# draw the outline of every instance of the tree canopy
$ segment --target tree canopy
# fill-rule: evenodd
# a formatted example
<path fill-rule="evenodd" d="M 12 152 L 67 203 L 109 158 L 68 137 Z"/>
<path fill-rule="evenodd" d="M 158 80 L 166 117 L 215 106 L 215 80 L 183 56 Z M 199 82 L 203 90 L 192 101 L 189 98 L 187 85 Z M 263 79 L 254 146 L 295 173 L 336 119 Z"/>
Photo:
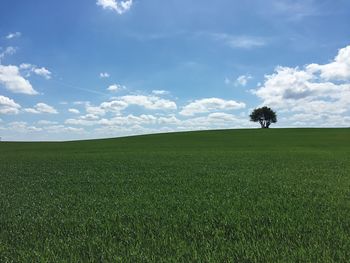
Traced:
<path fill-rule="evenodd" d="M 250 115 L 250 120 L 254 122 L 259 122 L 261 126 L 261 128 L 270 128 L 268 127 L 272 124 L 270 123 L 276 123 L 277 121 L 277 117 L 276 113 L 270 108 L 265 106 L 264 107 L 258 108 L 253 110 L 253 111 Z"/>

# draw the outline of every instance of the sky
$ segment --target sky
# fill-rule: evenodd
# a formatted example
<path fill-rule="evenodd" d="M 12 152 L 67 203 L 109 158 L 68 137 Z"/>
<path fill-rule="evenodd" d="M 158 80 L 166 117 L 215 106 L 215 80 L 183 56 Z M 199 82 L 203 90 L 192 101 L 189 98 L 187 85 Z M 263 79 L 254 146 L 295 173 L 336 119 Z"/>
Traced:
<path fill-rule="evenodd" d="M 258 124 L 249 121 L 249 115 L 254 108 L 268 106 L 277 112 L 278 120 L 272 127 L 350 127 L 350 0 L 216 0 L 165 0 L 75 0 L 47 1 L 1 0 L 0 7 L 0 135 L 3 141 L 38 141 L 92 139 L 164 132 L 215 129 L 259 128 Z"/>

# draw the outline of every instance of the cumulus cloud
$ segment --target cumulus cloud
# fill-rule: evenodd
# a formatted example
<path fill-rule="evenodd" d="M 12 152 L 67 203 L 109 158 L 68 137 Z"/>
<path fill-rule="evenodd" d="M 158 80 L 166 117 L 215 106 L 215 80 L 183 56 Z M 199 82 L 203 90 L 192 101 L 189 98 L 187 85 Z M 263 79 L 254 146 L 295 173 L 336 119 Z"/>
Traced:
<path fill-rule="evenodd" d="M 12 33 L 9 33 L 6 37 L 6 39 L 10 39 L 17 38 L 21 36 L 21 32 L 16 32 Z"/>
<path fill-rule="evenodd" d="M 152 93 L 156 95 L 166 95 L 170 93 L 169 91 L 163 90 L 152 90 Z"/>
<path fill-rule="evenodd" d="M 310 72 L 312 74 L 319 73 L 321 78 L 325 80 L 329 80 L 348 81 L 350 80 L 350 45 L 346 47 L 339 50 L 338 54 L 335 58 L 333 62 L 326 64 L 322 65 L 316 64 L 311 64 L 306 67 L 306 71 Z"/>
<path fill-rule="evenodd" d="M 262 104 L 278 109 L 281 111 L 297 114 L 296 116 L 305 118 L 311 116 L 307 114 L 314 114 L 326 116 L 337 115 L 338 119 L 345 118 L 347 112 L 349 112 L 350 104 L 350 67 L 347 66 L 350 62 L 350 46 L 340 50 L 338 54 L 332 62 L 323 65 L 315 64 L 310 64 L 301 68 L 277 67 L 272 75 L 265 75 L 265 83 L 254 92 L 263 102 Z"/>
<path fill-rule="evenodd" d="M 84 129 L 82 128 L 73 127 L 62 125 L 53 125 L 42 128 L 49 133 L 55 133 L 60 134 L 68 132 L 69 133 L 78 133 L 80 134 L 84 132 Z"/>
<path fill-rule="evenodd" d="M 111 101 L 107 101 L 102 103 L 98 106 L 94 106 L 89 103 L 86 104 L 86 112 L 95 115 L 102 116 L 109 112 L 120 114 L 120 112 L 131 106 L 139 106 L 149 110 L 176 110 L 177 106 L 175 102 L 154 96 L 134 95 L 128 95 L 126 96 L 116 97 Z"/>
<path fill-rule="evenodd" d="M 139 116 L 137 116 L 130 114 L 131 115 L 123 116 L 119 116 L 109 119 L 103 119 L 98 122 L 99 124 L 107 126 L 122 126 L 141 125 L 145 125 L 154 124 L 157 122 L 157 118 L 155 116 L 151 115 L 147 115 L 143 114 Z"/>
<path fill-rule="evenodd" d="M 89 104 L 87 105 L 86 106 L 86 112 L 90 114 L 99 115 L 104 115 L 106 114 L 106 110 L 101 107 L 97 106 L 92 106 Z"/>
<path fill-rule="evenodd" d="M 146 109 L 153 110 L 176 110 L 177 106 L 175 102 L 165 99 L 160 98 L 156 96 L 133 95 L 128 95 L 120 98 L 121 100 L 125 102 L 129 105 L 135 105 L 143 107 Z"/>
<path fill-rule="evenodd" d="M 41 76 L 47 79 L 50 79 L 51 77 L 51 72 L 45 68 L 43 67 L 41 68 L 37 68 L 33 69 L 33 72 L 37 75 Z"/>
<path fill-rule="evenodd" d="M 181 125 L 181 123 L 182 121 L 177 118 L 177 117 L 173 115 L 171 116 L 162 116 L 158 118 L 158 122 L 159 124 L 174 125 Z"/>
<path fill-rule="evenodd" d="M 71 119 L 66 120 L 64 124 L 76 126 L 81 126 L 110 127 L 107 129 L 113 129 L 117 132 L 128 127 L 138 127 L 149 131 L 150 127 L 158 127 L 156 128 L 151 128 L 155 131 L 159 131 L 194 130 L 204 129 L 219 128 L 246 127 L 252 127 L 248 120 L 242 120 L 231 114 L 220 112 L 216 112 L 204 116 L 185 119 L 184 120 L 178 119 L 175 115 L 167 116 L 156 116 L 147 114 L 143 114 L 138 116 L 131 114 L 124 116 L 117 116 L 110 118 L 104 118 L 96 120 L 93 119 L 89 120 L 81 118 Z M 104 127 L 100 131 L 105 129 Z"/>
<path fill-rule="evenodd" d="M 101 72 L 99 76 L 101 77 L 99 78 L 109 78 L 110 76 L 110 74 L 106 72 L 102 72 L 102 74 Z"/>
<path fill-rule="evenodd" d="M 16 122 L 11 122 L 7 125 L 6 129 L 11 131 L 23 133 L 33 132 L 37 132 L 42 131 L 42 128 L 39 128 L 32 125 L 30 125 L 26 122 L 20 121 L 14 121 Z"/>
<path fill-rule="evenodd" d="M 128 107 L 128 105 L 126 102 L 119 100 L 114 100 L 112 101 L 104 102 L 102 103 L 98 106 L 93 106 L 88 103 L 86 106 L 86 112 L 97 116 L 102 116 L 106 114 L 107 112 L 111 112 L 119 114 L 120 112 Z"/>
<path fill-rule="evenodd" d="M 15 93 L 21 93 L 30 95 L 34 95 L 38 94 L 38 92 L 34 90 L 30 82 L 23 77 L 21 75 L 18 67 L 16 66 L 9 65 L 9 66 L 0 65 L 0 84 L 2 85 L 8 90 Z"/>
<path fill-rule="evenodd" d="M 41 120 L 36 123 L 39 125 L 55 125 L 59 123 L 55 121 Z"/>
<path fill-rule="evenodd" d="M 221 110 L 219 111 L 226 110 L 233 110 L 245 108 L 245 103 L 241 102 L 237 102 L 233 100 L 226 100 L 218 98 L 206 98 L 204 99 L 196 100 L 183 107 L 181 111 L 180 112 L 181 115 L 188 116 L 192 116 L 196 114 L 202 113 L 206 113 Z"/>
<path fill-rule="evenodd" d="M 128 103 L 124 102 L 126 101 L 118 100 L 112 100 L 114 101 L 106 102 L 101 103 L 100 108 L 102 109 L 106 112 L 113 112 L 118 113 L 128 107 Z"/>
<path fill-rule="evenodd" d="M 38 67 L 35 65 L 30 64 L 26 63 L 23 63 L 18 67 L 22 70 L 26 71 L 28 77 L 29 76 L 33 73 L 40 76 L 45 78 L 47 79 L 51 79 L 51 74 L 52 74 L 49 70 L 44 67 Z"/>
<path fill-rule="evenodd" d="M 249 80 L 252 79 L 252 76 L 248 75 L 242 75 L 240 76 L 236 79 L 235 84 L 237 86 L 246 86 Z"/>
<path fill-rule="evenodd" d="M 107 89 L 107 90 L 113 92 L 117 92 L 125 89 L 127 88 L 123 85 L 117 84 L 114 84 L 110 85 Z"/>
<path fill-rule="evenodd" d="M 48 114 L 58 114 L 58 111 L 54 108 L 51 106 L 44 103 L 38 103 L 32 108 L 28 108 L 24 109 L 25 112 L 37 114 L 47 113 Z"/>
<path fill-rule="evenodd" d="M 80 114 L 80 111 L 79 110 L 74 108 L 72 108 L 68 109 L 69 112 L 75 114 Z"/>
<path fill-rule="evenodd" d="M 92 117 L 93 116 L 87 117 L 89 116 L 81 116 L 80 118 L 72 119 L 66 119 L 65 124 L 80 126 L 92 126 L 96 125 L 109 126 L 123 126 L 140 125 L 144 125 L 155 124 L 157 121 L 157 117 L 156 117 L 152 115 L 147 115 L 143 114 L 139 116 L 136 116 L 132 114 L 130 114 L 126 116 L 118 116 L 107 119 L 107 118 L 100 119 Z"/>
<path fill-rule="evenodd" d="M 18 114 L 21 107 L 19 104 L 18 104 L 13 100 L 7 97 L 3 96 L 0 95 L 0 113 L 3 114 Z"/>
<path fill-rule="evenodd" d="M 65 124 L 79 126 L 92 126 L 97 124 L 97 122 L 95 121 L 80 119 L 81 118 L 76 119 L 70 118 L 72 119 L 67 119 L 65 122 Z"/>
<path fill-rule="evenodd" d="M 126 0 L 122 1 L 112 0 L 97 0 L 96 4 L 104 9 L 112 10 L 116 12 L 121 15 L 122 14 L 126 12 L 132 7 L 133 1 L 134 0 Z"/>
<path fill-rule="evenodd" d="M 218 129 L 223 129 L 239 127 L 239 128 L 246 127 L 252 127 L 252 125 L 247 118 L 243 119 L 240 118 L 235 116 L 235 115 L 222 112 L 215 112 L 204 116 L 196 117 L 183 120 L 178 126 L 178 129 L 185 130 L 195 130 Z"/>

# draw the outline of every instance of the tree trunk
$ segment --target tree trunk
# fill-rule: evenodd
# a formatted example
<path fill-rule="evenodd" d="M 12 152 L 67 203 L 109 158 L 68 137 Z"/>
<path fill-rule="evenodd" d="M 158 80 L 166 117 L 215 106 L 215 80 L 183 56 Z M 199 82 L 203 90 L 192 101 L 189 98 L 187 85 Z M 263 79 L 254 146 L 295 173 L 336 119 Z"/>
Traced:
<path fill-rule="evenodd" d="M 269 121 L 263 120 L 259 120 L 259 122 L 261 126 L 261 128 L 265 129 L 268 128 L 269 128 L 269 127 L 271 123 Z"/>
<path fill-rule="evenodd" d="M 259 120 L 259 122 L 261 126 L 261 128 L 265 128 L 264 125 L 265 127 L 264 122 L 263 120 Z"/>

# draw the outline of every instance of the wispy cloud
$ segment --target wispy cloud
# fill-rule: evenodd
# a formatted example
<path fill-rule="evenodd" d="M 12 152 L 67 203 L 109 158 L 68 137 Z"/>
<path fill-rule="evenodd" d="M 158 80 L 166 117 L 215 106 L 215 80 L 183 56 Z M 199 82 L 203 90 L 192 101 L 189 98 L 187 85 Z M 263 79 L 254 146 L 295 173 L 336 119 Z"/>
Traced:
<path fill-rule="evenodd" d="M 314 16 L 318 16 L 324 14 L 324 10 L 322 13 L 320 7 L 319 2 L 313 0 L 281 0 L 277 1 L 270 1 L 264 2 L 264 8 L 262 8 L 264 15 L 275 15 L 282 16 L 286 19 L 292 21 L 299 21 L 307 17 Z"/>
<path fill-rule="evenodd" d="M 0 46 L 0 63 L 1 65 L 1 61 L 4 57 L 5 59 L 5 56 L 10 55 L 12 55 L 16 53 L 17 49 L 14 47 L 10 46 L 6 48 L 3 50 Z"/>
<path fill-rule="evenodd" d="M 152 93 L 156 95 L 167 95 L 171 92 L 164 90 L 152 90 Z"/>
<path fill-rule="evenodd" d="M 237 86 L 246 86 L 249 80 L 252 79 L 252 76 L 248 75 L 242 75 L 240 76 L 236 79 L 235 84 Z"/>
<path fill-rule="evenodd" d="M 224 42 L 224 43 L 232 48 L 239 48 L 248 49 L 260 47 L 267 45 L 267 39 L 262 37 L 250 36 L 237 36 L 224 33 L 215 33 L 210 35 L 212 35 L 212 36 L 215 40 Z"/>
<path fill-rule="evenodd" d="M 223 44 L 235 49 L 246 49 L 259 48 L 268 45 L 270 40 L 268 37 L 264 37 L 251 35 L 238 35 L 226 33 L 202 32 L 197 32 L 194 36 L 200 37 L 204 37 Z"/>
<path fill-rule="evenodd" d="M 227 77 L 225 79 L 225 84 L 229 85 L 233 84 L 235 86 L 240 86 L 245 87 L 248 83 L 249 80 L 252 79 L 252 76 L 248 74 L 246 75 L 242 75 L 237 78 L 238 79 L 233 79 L 233 80 Z"/>
<path fill-rule="evenodd" d="M 133 1 L 133 0 L 118 1 L 116 0 L 97 0 L 96 4 L 104 9 L 112 10 L 119 14 L 120 15 L 126 12 L 132 7 Z"/>
<path fill-rule="evenodd" d="M 16 32 L 12 33 L 9 33 L 6 37 L 6 39 L 10 39 L 17 38 L 21 36 L 21 32 Z"/>

